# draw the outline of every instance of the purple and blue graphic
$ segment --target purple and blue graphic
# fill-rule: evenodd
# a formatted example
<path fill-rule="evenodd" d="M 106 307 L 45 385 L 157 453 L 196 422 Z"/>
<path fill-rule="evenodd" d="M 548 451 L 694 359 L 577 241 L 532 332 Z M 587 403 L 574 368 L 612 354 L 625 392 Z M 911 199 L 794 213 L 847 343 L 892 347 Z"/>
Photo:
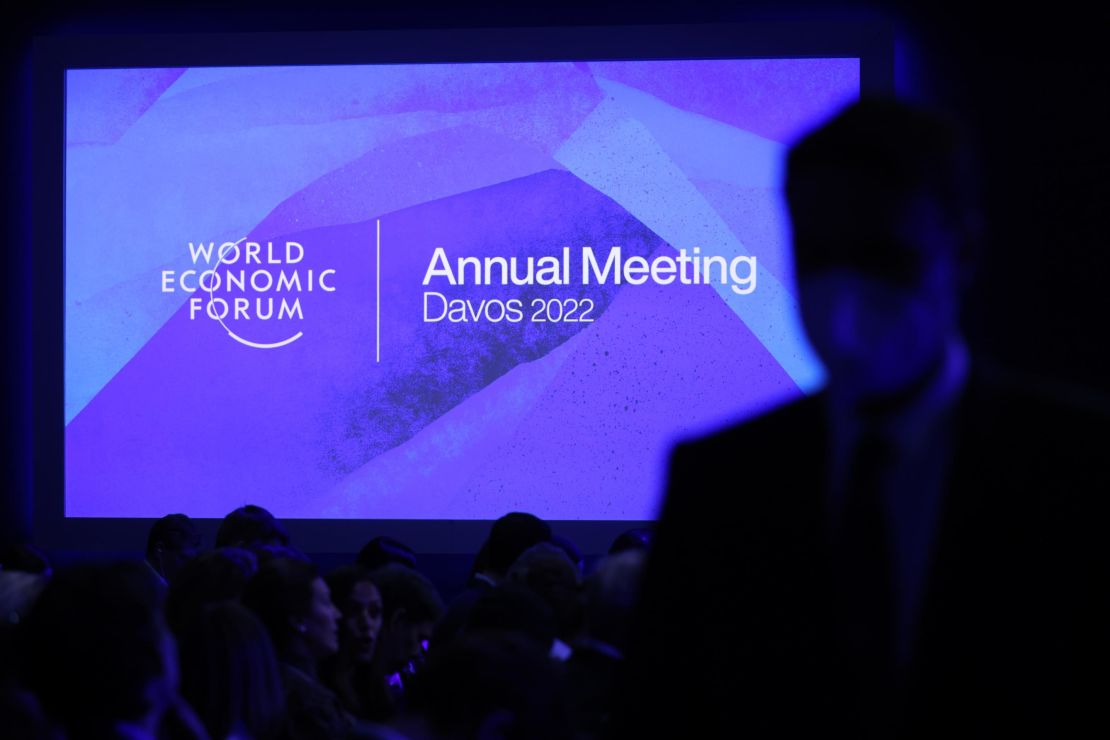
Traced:
<path fill-rule="evenodd" d="M 798 322 L 780 175 L 787 146 L 859 94 L 858 58 L 154 69 L 72 70 L 67 73 L 65 248 L 65 512 L 68 517 L 157 517 L 171 511 L 216 518 L 249 501 L 287 518 L 488 519 L 519 509 L 550 519 L 641 520 L 656 516 L 668 451 L 674 441 L 812 392 L 824 377 Z"/>

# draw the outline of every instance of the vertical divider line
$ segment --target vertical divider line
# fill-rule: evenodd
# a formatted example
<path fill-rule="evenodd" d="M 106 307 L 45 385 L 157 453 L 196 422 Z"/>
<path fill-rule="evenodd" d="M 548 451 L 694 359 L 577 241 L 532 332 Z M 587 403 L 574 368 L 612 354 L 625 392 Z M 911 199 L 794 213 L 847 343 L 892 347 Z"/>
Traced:
<path fill-rule="evenodd" d="M 376 302 L 376 362 L 380 362 L 380 268 L 381 238 L 380 219 L 376 219 Z"/>

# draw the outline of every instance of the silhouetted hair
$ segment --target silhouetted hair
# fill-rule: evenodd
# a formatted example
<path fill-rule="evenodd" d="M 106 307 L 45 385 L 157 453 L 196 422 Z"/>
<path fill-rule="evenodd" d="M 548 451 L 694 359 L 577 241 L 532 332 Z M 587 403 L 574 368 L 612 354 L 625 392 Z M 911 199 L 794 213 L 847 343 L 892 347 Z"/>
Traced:
<path fill-rule="evenodd" d="M 633 528 L 623 532 L 614 539 L 608 551 L 610 556 L 629 550 L 645 550 L 649 549 L 651 538 L 651 534 L 650 530 L 642 528 Z"/>
<path fill-rule="evenodd" d="M 468 614 L 462 633 L 469 634 L 488 632 L 505 633 L 517 633 L 534 641 L 545 650 L 549 650 L 558 633 L 558 626 L 552 611 L 542 598 L 530 589 L 518 583 L 508 582 L 486 591 L 476 601 Z"/>
<path fill-rule="evenodd" d="M 578 546 L 570 539 L 561 535 L 553 533 L 550 539 L 550 543 L 562 550 L 581 576 L 584 566 L 584 557 L 582 552 Z"/>
<path fill-rule="evenodd" d="M 897 275 L 894 267 L 885 263 L 896 253 L 885 245 L 854 244 L 830 245 L 799 227 L 811 222 L 818 231 L 823 220 L 811 217 L 799 222 L 799 209 L 811 210 L 822 203 L 832 188 L 857 189 L 864 183 L 868 184 L 862 207 L 883 207 L 878 201 L 895 202 L 916 194 L 929 195 L 938 203 L 945 218 L 962 233 L 974 239 L 978 232 L 978 187 L 970 148 L 956 124 L 936 113 L 895 99 L 865 98 L 842 109 L 834 118 L 802 138 L 788 153 L 785 190 L 795 228 L 795 257 L 799 272 L 843 262 Z M 872 213 L 860 212 L 859 219 L 872 217 Z"/>
<path fill-rule="evenodd" d="M 16 571 L 47 576 L 51 575 L 52 567 L 49 559 L 43 551 L 32 544 L 25 543 L 5 547 L 0 555 L 0 569 L 7 571 Z"/>
<path fill-rule="evenodd" d="M 243 547 L 254 545 L 281 545 L 286 546 L 290 544 L 290 537 L 284 526 L 266 509 L 255 505 L 246 505 L 229 513 L 220 524 L 216 536 L 216 547 L 234 546 Z"/>
<path fill-rule="evenodd" d="M 565 640 L 572 639 L 582 625 L 582 609 L 579 590 L 580 578 L 579 570 L 571 561 L 564 550 L 552 544 L 540 543 L 525 551 L 515 562 L 507 575 L 507 581 L 521 584 L 532 591 L 544 601 L 556 621 L 558 636 Z"/>
<path fill-rule="evenodd" d="M 367 570 L 373 570 L 391 563 L 398 563 L 414 569 L 416 568 L 416 555 L 412 549 L 398 540 L 388 537 L 381 536 L 374 538 L 365 544 L 358 554 L 356 563 Z"/>
<path fill-rule="evenodd" d="M 383 619 L 388 620 L 399 609 L 405 609 L 406 619 L 410 622 L 437 621 L 443 616 L 444 604 L 434 585 L 420 573 L 405 566 L 393 563 L 371 572 L 370 579 L 378 589 L 383 603 Z"/>
<path fill-rule="evenodd" d="M 505 515 L 493 523 L 487 541 L 488 568 L 496 573 L 504 575 L 516 559 L 526 550 L 536 544 L 549 541 L 552 533 L 549 524 L 531 514 L 514 512 Z"/>
<path fill-rule="evenodd" d="M 187 622 L 208 604 L 239 598 L 247 582 L 257 569 L 256 559 L 252 553 L 244 549 L 227 547 L 204 553 L 185 564 L 168 589 L 165 606 L 166 620 L 173 632 L 178 635 Z"/>
<path fill-rule="evenodd" d="M 312 562 L 307 554 L 290 545 L 274 544 L 253 544 L 248 547 L 250 552 L 254 554 L 260 566 L 271 560 L 280 558 L 298 560 L 305 562 Z"/>
<path fill-rule="evenodd" d="M 801 139 L 787 154 L 786 192 L 789 199 L 800 178 L 816 173 L 852 171 L 865 174 L 869 180 L 900 194 L 907 194 L 924 187 L 954 211 L 962 211 L 973 202 L 975 192 L 970 151 L 962 133 L 955 123 L 938 113 L 891 98 L 865 98 L 844 108 L 830 120 Z"/>
<path fill-rule="evenodd" d="M 179 639 L 181 678 L 181 693 L 198 715 L 212 738 L 226 738 L 233 734 L 262 740 L 281 737 L 285 727 L 284 695 L 277 660 L 267 630 L 251 611 L 234 602 L 229 601 L 210 605 L 200 611 L 184 629 Z"/>
<path fill-rule="evenodd" d="M 269 633 L 279 657 L 288 649 L 296 633 L 290 620 L 301 618 L 310 612 L 313 595 L 313 584 L 319 573 L 313 564 L 298 560 L 281 558 L 272 560 L 260 566 L 259 570 L 248 582 L 243 591 L 242 602 L 256 614 Z"/>
<path fill-rule="evenodd" d="M 553 740 L 571 737 L 566 700 L 556 668 L 541 647 L 518 635 L 499 633 L 465 635 L 441 651 L 433 651 L 423 672 L 414 679 L 409 700 L 409 711 L 425 719 L 437 737 L 468 738 L 484 737 L 490 730 L 484 726 L 489 719 L 494 722 L 496 736 L 508 740 Z"/>
<path fill-rule="evenodd" d="M 643 569 L 647 554 L 645 550 L 629 549 L 606 558 L 600 563 L 596 571 L 584 583 L 584 605 L 587 628 L 590 636 L 622 650 L 626 648 L 629 622 L 638 598 Z"/>
<path fill-rule="evenodd" d="M 152 701 L 158 701 L 149 688 L 164 677 L 173 647 L 159 611 L 159 586 L 144 564 L 143 563 L 87 564 L 61 570 L 46 586 L 29 615 L 25 626 L 23 666 L 26 685 L 35 693 L 46 713 L 66 726 L 67 737 L 104 737 L 117 721 L 142 719 L 153 707 Z"/>
<path fill-rule="evenodd" d="M 355 585 L 362 582 L 374 582 L 369 571 L 358 565 L 348 565 L 339 567 L 326 576 L 325 580 L 328 585 L 332 601 L 337 605 L 342 605 L 347 601 Z"/>
<path fill-rule="evenodd" d="M 155 521 L 149 530 L 145 553 L 148 559 L 152 557 L 160 544 L 167 550 L 178 552 L 188 546 L 199 547 L 201 543 L 201 535 L 194 522 L 185 514 L 176 513 L 167 515 Z"/>

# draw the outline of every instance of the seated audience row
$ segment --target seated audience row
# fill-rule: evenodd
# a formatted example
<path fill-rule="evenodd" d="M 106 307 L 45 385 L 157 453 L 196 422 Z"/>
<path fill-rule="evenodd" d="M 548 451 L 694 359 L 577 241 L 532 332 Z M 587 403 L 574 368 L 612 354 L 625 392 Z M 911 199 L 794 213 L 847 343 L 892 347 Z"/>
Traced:
<path fill-rule="evenodd" d="M 642 552 L 610 556 L 586 579 L 579 549 L 533 515 L 513 512 L 495 522 L 475 562 L 467 588 L 447 608 L 434 584 L 418 571 L 415 551 L 387 536 L 371 539 L 352 562 L 324 575 L 293 543 L 286 528 L 262 506 L 238 508 L 220 523 L 214 550 L 202 552 L 200 531 L 186 515 L 172 514 L 157 521 L 150 530 L 143 562 L 91 563 L 64 568 L 53 576 L 47 556 L 31 547 L 5 551 L 0 570 L 0 607 L 7 618 L 0 629 L 0 707 L 14 736 L 34 738 L 249 738 L 283 740 L 345 737 L 422 740 L 479 737 L 530 738 L 594 738 L 606 732 L 623 648 L 622 632 L 636 588 Z"/>

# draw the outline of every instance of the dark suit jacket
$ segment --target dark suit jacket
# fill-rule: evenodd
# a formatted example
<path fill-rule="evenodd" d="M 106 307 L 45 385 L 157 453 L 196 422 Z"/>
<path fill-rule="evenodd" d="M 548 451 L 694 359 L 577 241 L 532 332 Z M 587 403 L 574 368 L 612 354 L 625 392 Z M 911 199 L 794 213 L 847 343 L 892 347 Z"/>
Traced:
<path fill-rule="evenodd" d="M 880 708 L 861 700 L 860 660 L 846 652 L 833 624 L 838 595 L 832 572 L 833 552 L 827 519 L 827 446 L 823 399 L 814 396 L 702 439 L 680 445 L 672 455 L 668 493 L 647 568 L 626 682 L 622 736 L 887 737 L 1057 737 L 1091 719 L 1104 729 L 1110 725 L 1106 676 L 1110 673 L 1110 582 L 1108 525 L 1110 441 L 1106 415 L 1028 388 L 996 372 L 978 370 L 970 377 L 957 410 L 953 457 L 942 504 L 911 663 Z"/>

